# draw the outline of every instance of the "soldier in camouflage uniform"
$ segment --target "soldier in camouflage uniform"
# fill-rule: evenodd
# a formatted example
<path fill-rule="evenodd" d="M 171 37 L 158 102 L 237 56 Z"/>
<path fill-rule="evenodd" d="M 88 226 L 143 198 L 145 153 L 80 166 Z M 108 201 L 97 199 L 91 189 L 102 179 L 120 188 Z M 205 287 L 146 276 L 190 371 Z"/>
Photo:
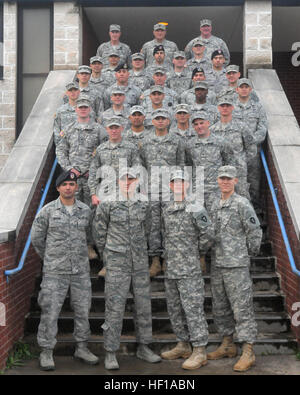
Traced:
<path fill-rule="evenodd" d="M 131 62 L 131 49 L 127 44 L 120 42 L 121 33 L 121 29 L 120 25 L 112 24 L 109 28 L 110 41 L 103 43 L 98 47 L 96 55 L 102 57 L 104 63 L 104 67 L 109 67 L 109 62 L 108 58 L 112 50 L 116 51 L 119 56 L 121 62 L 129 65 Z"/>
<path fill-rule="evenodd" d="M 174 195 L 174 201 L 166 202 L 163 205 L 162 217 L 166 265 L 165 284 L 168 314 L 178 342 L 175 348 L 161 354 L 162 358 L 170 360 L 182 357 L 188 358 L 182 365 L 183 369 L 193 370 L 207 364 L 206 352 L 205 348 L 208 341 L 208 333 L 204 310 L 204 299 L 205 295 L 204 282 L 201 271 L 200 260 L 200 254 L 204 254 L 210 246 L 213 235 L 212 225 L 205 209 L 199 203 L 186 201 L 186 190 L 189 186 L 188 175 L 179 170 L 175 172 L 171 178 L 170 186 Z"/>
<path fill-rule="evenodd" d="M 138 104 L 142 92 L 139 87 L 129 83 L 129 72 L 128 65 L 124 64 L 119 64 L 115 70 L 116 83 L 107 88 L 104 94 L 104 103 L 105 109 L 110 108 L 111 104 L 110 99 L 112 90 L 116 88 L 122 88 L 125 93 L 125 101 L 124 103 L 131 107 Z"/>
<path fill-rule="evenodd" d="M 230 165 L 219 168 L 218 177 L 218 182 L 221 193 L 221 199 L 217 199 L 213 204 L 211 217 L 215 230 L 215 242 L 212 253 L 211 280 L 213 303 L 213 311 L 214 321 L 220 334 L 223 338 L 223 342 L 217 350 L 208 354 L 208 359 L 219 359 L 227 356 L 232 357 L 236 356 L 237 350 L 233 340 L 233 335 L 236 330 L 238 341 L 243 343 L 243 352 L 241 357 L 234 367 L 234 371 L 246 371 L 254 364 L 255 360 L 253 345 L 256 339 L 257 329 L 254 315 L 252 283 L 249 270 L 250 260 L 250 255 L 255 255 L 259 252 L 262 235 L 262 231 L 254 210 L 249 201 L 235 193 L 235 186 L 238 181 L 236 169 Z"/>
<path fill-rule="evenodd" d="M 70 123 L 71 123 L 77 119 L 77 115 L 75 110 L 76 106 L 76 101 L 80 95 L 80 91 L 78 85 L 73 82 L 66 85 L 66 94 L 68 98 L 68 102 L 60 106 L 57 111 L 55 115 L 53 127 L 54 141 L 55 145 L 58 145 L 61 138 L 61 134 L 63 134 L 64 128 Z"/>
<path fill-rule="evenodd" d="M 222 39 L 212 35 L 212 24 L 211 20 L 205 19 L 200 21 L 200 29 L 201 35 L 194 39 L 190 41 L 187 45 L 185 49 L 186 54 L 188 59 L 192 57 L 193 55 L 192 49 L 194 40 L 200 39 L 205 43 L 208 59 L 215 50 L 220 49 L 224 52 L 224 54 L 226 61 L 226 65 L 228 65 L 230 61 L 230 54 L 228 48 L 226 44 Z"/>
<path fill-rule="evenodd" d="M 248 183 L 247 182 L 247 172 L 248 162 L 256 155 L 257 149 L 254 138 L 248 125 L 240 120 L 233 117 L 232 113 L 234 108 L 231 99 L 224 97 L 219 100 L 218 105 L 218 109 L 220 113 L 220 119 L 218 122 L 211 126 L 211 132 L 221 136 L 227 143 L 231 145 L 233 149 L 239 182 L 237 186 L 237 193 L 249 199 L 250 199 Z"/>
<path fill-rule="evenodd" d="M 166 58 L 166 54 L 163 45 L 158 45 L 160 46 L 155 47 L 153 51 L 154 62 L 147 66 L 145 70 L 148 74 L 150 78 L 151 78 L 153 74 L 157 67 L 164 69 L 165 73 L 168 75 L 169 71 L 170 73 L 172 69 L 172 63 Z"/>
<path fill-rule="evenodd" d="M 196 136 L 196 134 L 194 130 L 190 125 L 190 107 L 186 104 L 180 104 L 176 106 L 175 110 L 175 114 L 176 124 L 173 123 L 170 128 L 169 134 L 175 134 L 181 138 L 182 138 L 185 143 L 187 143 L 192 137 Z"/>
<path fill-rule="evenodd" d="M 130 110 L 129 121 L 130 119 L 130 127 L 126 129 L 123 133 L 123 138 L 134 144 L 139 150 L 146 136 L 150 133 L 149 128 L 145 128 L 144 122 L 146 113 L 142 106 L 133 106 Z"/>
<path fill-rule="evenodd" d="M 150 279 L 148 269 L 147 240 L 148 236 L 147 231 L 148 225 L 151 221 L 148 203 L 138 199 L 135 195 L 134 184 L 137 180 L 137 175 L 130 169 L 119 172 L 119 187 L 122 199 L 109 202 L 103 202 L 98 206 L 93 225 L 93 234 L 97 244 L 98 250 L 105 260 L 106 267 L 105 290 L 105 321 L 102 327 L 104 331 L 104 347 L 106 351 L 105 362 L 105 369 L 119 369 L 116 353 L 120 346 L 120 339 L 126 302 L 130 286 L 134 297 L 136 338 L 139 345 L 137 351 L 137 357 L 151 363 L 159 362 L 161 358 L 146 345 L 152 342 L 152 325 Z"/>
<path fill-rule="evenodd" d="M 95 56 L 90 58 L 90 66 L 92 70 L 92 74 L 89 83 L 91 87 L 99 91 L 99 93 L 103 96 L 105 89 L 114 83 L 115 83 L 115 78 L 111 75 L 107 73 L 108 74 L 103 74 L 102 72 L 103 66 L 103 62 L 102 58 L 98 56 Z"/>
<path fill-rule="evenodd" d="M 206 82 L 209 88 L 209 84 L 206 80 L 205 72 L 203 68 L 199 67 L 193 70 L 192 75 L 191 88 L 183 92 L 180 97 L 180 103 L 184 103 L 188 104 L 192 107 L 195 103 L 195 92 L 194 88 L 197 83 L 200 82 Z M 206 98 L 206 103 L 209 104 L 216 105 L 217 102 L 216 95 L 213 89 L 209 89 Z"/>
<path fill-rule="evenodd" d="M 219 120 L 219 113 L 216 106 L 207 102 L 208 90 L 208 84 L 204 81 L 200 82 L 195 83 L 194 88 L 194 99 L 195 97 L 193 104 L 191 105 L 191 109 L 192 113 L 194 112 L 205 111 L 208 115 L 209 113 L 209 119 L 211 126 Z"/>
<path fill-rule="evenodd" d="M 233 117 L 244 121 L 249 127 L 254 138 L 255 143 L 257 146 L 257 154 L 248 162 L 248 181 L 250 188 L 250 194 L 251 200 L 256 210 L 261 210 L 260 187 L 262 168 L 260 156 L 260 148 L 266 137 L 268 127 L 266 113 L 263 107 L 259 102 L 252 98 L 252 85 L 250 79 L 243 78 L 238 80 L 237 87 L 237 97 L 234 102 L 234 106 Z"/>
<path fill-rule="evenodd" d="M 116 82 L 115 71 L 116 67 L 120 64 L 120 57 L 117 51 L 113 49 L 109 52 L 108 57 L 109 65 L 103 68 L 102 74 L 105 79 L 109 80 L 113 80 L 113 84 L 114 83 Z"/>
<path fill-rule="evenodd" d="M 196 68 L 201 68 L 204 70 L 210 69 L 212 66 L 210 57 L 207 56 L 207 53 L 204 41 L 200 39 L 195 39 L 193 43 L 192 49 L 193 53 L 193 57 L 187 61 L 186 67 L 192 71 Z"/>
<path fill-rule="evenodd" d="M 136 53 L 132 55 L 132 68 L 129 72 L 129 83 L 135 85 L 141 89 L 141 91 L 143 91 L 151 87 L 151 78 L 148 74 L 145 69 L 145 64 L 144 55 L 141 53 Z"/>
<path fill-rule="evenodd" d="M 31 234 L 31 241 L 36 251 L 43 261 L 43 276 L 38 301 L 42 311 L 37 337 L 39 346 L 43 349 L 40 355 L 40 366 L 42 370 L 55 370 L 55 365 L 53 359 L 53 350 L 56 344 L 57 322 L 61 309 L 70 288 L 71 304 L 74 310 L 74 336 L 76 343 L 76 350 L 74 356 L 89 364 L 97 364 L 99 359 L 87 349 L 87 342 L 90 335 L 89 316 L 91 301 L 91 287 L 87 246 L 88 230 L 91 224 L 91 209 L 75 197 L 77 186 L 75 174 L 69 171 L 63 173 L 57 178 L 56 186 L 60 196 L 57 200 L 53 201 L 42 208 L 33 222 Z"/>
<path fill-rule="evenodd" d="M 179 96 L 190 87 L 192 76 L 192 71 L 185 67 L 186 60 L 184 51 L 178 51 L 174 53 L 173 61 L 174 69 L 168 73 L 168 78 L 166 83 L 168 87 L 175 91 Z"/>
<path fill-rule="evenodd" d="M 153 85 L 149 90 L 149 97 L 147 93 L 146 92 L 147 96 L 145 101 L 143 101 L 146 117 L 144 122 L 146 127 L 149 128 L 153 126 L 152 121 L 152 115 L 153 111 L 160 109 L 163 109 L 169 112 L 170 120 L 172 124 L 173 118 L 173 114 L 172 107 L 166 107 L 165 102 L 165 90 L 166 88 L 160 85 Z"/>
<path fill-rule="evenodd" d="M 112 118 L 118 117 L 122 118 L 124 126 L 126 128 L 129 124 L 128 117 L 129 115 L 130 107 L 128 104 L 124 104 L 125 102 L 125 92 L 123 88 L 121 87 L 114 87 L 111 91 L 111 96 L 110 100 L 112 104 L 110 108 L 103 112 L 103 113 L 99 121 L 101 124 L 105 123 L 105 120 Z"/>
<path fill-rule="evenodd" d="M 166 25 L 158 23 L 154 25 L 153 36 L 154 34 L 154 40 L 145 43 L 142 48 L 141 51 L 145 56 L 146 67 L 155 62 L 153 54 L 153 49 L 161 44 L 164 48 L 168 62 L 172 64 L 173 53 L 178 50 L 177 45 L 173 42 L 165 39 L 166 35 Z"/>
<path fill-rule="evenodd" d="M 140 151 L 143 166 L 147 169 L 148 173 L 149 188 L 148 192 L 150 197 L 152 214 L 152 223 L 149 241 L 149 256 L 152 256 L 152 264 L 150 268 L 150 276 L 153 277 L 161 271 L 160 258 L 163 251 L 161 229 L 161 212 L 162 200 L 167 198 L 165 194 L 169 195 L 169 187 L 164 182 L 164 170 L 169 171 L 176 167 L 183 167 L 185 163 L 184 150 L 184 146 L 181 138 L 174 134 L 171 134 L 167 131 L 170 124 L 170 116 L 168 111 L 164 109 L 158 109 L 153 112 L 152 116 L 152 120 L 155 130 L 147 135 L 142 144 Z"/>
<path fill-rule="evenodd" d="M 207 69 L 205 75 L 210 88 L 214 90 L 217 95 L 222 91 L 224 87 L 228 84 L 226 76 L 226 68 L 224 67 L 225 59 L 224 54 L 222 50 L 217 50 L 213 52 L 211 56 L 212 66 L 210 69 Z"/>

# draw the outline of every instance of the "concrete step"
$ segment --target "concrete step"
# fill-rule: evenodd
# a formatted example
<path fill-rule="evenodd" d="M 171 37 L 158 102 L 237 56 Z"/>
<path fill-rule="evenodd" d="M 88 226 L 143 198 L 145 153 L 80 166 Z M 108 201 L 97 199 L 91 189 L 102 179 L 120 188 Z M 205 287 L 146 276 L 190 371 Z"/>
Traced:
<path fill-rule="evenodd" d="M 282 312 L 280 313 L 256 313 L 255 318 L 258 325 L 258 331 L 261 333 L 287 333 L 290 329 L 290 321 L 286 313 Z M 152 314 L 152 327 L 154 332 L 165 333 L 173 333 L 169 317 L 167 312 L 160 312 Z M 73 331 L 74 317 L 74 312 L 62 312 L 59 317 L 58 322 L 59 333 L 69 333 Z M 96 334 L 102 333 L 101 325 L 104 323 L 105 317 L 104 312 L 96 313 L 91 311 L 89 318 L 91 333 Z M 40 319 L 40 315 L 38 311 L 30 314 L 26 321 L 25 333 L 35 333 L 37 332 Z M 123 333 L 134 332 L 134 317 L 132 312 L 126 312 L 123 321 Z M 214 324 L 212 313 L 205 314 L 208 325 L 208 329 L 210 333 L 216 333 L 216 328 Z"/>

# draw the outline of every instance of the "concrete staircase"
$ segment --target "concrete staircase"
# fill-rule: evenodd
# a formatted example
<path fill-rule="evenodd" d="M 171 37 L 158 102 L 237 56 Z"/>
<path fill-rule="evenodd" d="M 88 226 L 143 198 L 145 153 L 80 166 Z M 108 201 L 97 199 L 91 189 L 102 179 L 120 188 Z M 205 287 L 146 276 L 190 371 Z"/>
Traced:
<path fill-rule="evenodd" d="M 255 313 L 259 332 L 255 350 L 258 355 L 293 353 L 297 343 L 290 329 L 290 320 L 285 310 L 285 300 L 280 288 L 280 281 L 276 271 L 276 259 L 272 254 L 271 242 L 263 241 L 259 256 L 251 258 L 251 273 L 253 281 Z M 160 275 L 152 279 L 152 297 L 153 342 L 152 348 L 159 352 L 172 346 L 176 342 L 167 313 L 164 289 L 164 276 Z M 98 262 L 91 262 L 91 275 L 93 295 L 90 316 L 91 335 L 90 348 L 99 355 L 103 350 L 103 339 L 101 326 L 104 321 L 105 302 L 104 291 L 104 279 L 98 278 L 97 273 L 100 268 Z M 59 331 L 55 351 L 56 355 L 72 355 L 74 348 L 74 341 L 72 337 L 73 325 L 73 313 L 70 307 L 70 299 L 67 297 L 58 322 Z M 121 353 L 128 354 L 134 353 L 136 346 L 136 341 L 134 333 L 133 308 L 133 297 L 129 293 L 123 325 L 123 333 L 121 341 Z M 37 278 L 35 294 L 31 297 L 31 311 L 26 319 L 25 328 L 25 341 L 36 345 L 36 335 L 40 317 L 40 311 L 37 301 L 38 290 L 41 278 Z M 212 300 L 210 287 L 209 263 L 208 272 L 205 276 L 205 310 L 210 333 L 209 337 L 208 352 L 216 347 L 220 340 L 215 328 L 212 315 Z"/>

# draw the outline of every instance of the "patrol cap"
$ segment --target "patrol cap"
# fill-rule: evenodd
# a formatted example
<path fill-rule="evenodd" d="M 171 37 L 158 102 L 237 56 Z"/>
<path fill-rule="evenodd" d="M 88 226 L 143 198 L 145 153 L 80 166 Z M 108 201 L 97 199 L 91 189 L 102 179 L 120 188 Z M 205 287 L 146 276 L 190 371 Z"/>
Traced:
<path fill-rule="evenodd" d="M 77 83 L 73 82 L 69 83 L 66 85 L 66 90 L 68 91 L 72 89 L 76 89 L 79 90 L 79 87 Z"/>
<path fill-rule="evenodd" d="M 77 72 L 78 73 L 86 73 L 90 74 L 92 73 L 92 69 L 89 66 L 85 65 L 81 65 L 83 66 L 79 66 Z"/>
<path fill-rule="evenodd" d="M 174 51 L 173 58 L 173 59 L 180 58 L 178 57 L 185 58 L 186 58 L 185 52 L 183 51 L 176 51 L 175 53 Z"/>
<path fill-rule="evenodd" d="M 219 106 L 223 104 L 226 104 L 233 105 L 233 102 L 231 98 L 230 97 L 226 97 L 225 95 L 221 97 L 218 100 L 217 105 Z"/>
<path fill-rule="evenodd" d="M 99 56 L 94 56 L 90 58 L 90 64 L 93 64 L 95 62 L 99 62 L 103 64 L 103 59 Z"/>
<path fill-rule="evenodd" d="M 120 25 L 115 24 L 111 24 L 109 27 L 109 31 L 111 32 L 112 31 L 121 31 L 121 29 Z"/>
<path fill-rule="evenodd" d="M 69 171 L 65 171 L 63 172 L 57 177 L 56 182 L 56 187 L 59 187 L 63 182 L 68 181 L 75 181 L 77 184 L 77 178 L 75 174 L 70 169 Z"/>
<path fill-rule="evenodd" d="M 162 45 L 156 45 L 158 46 L 154 47 L 153 51 L 153 55 L 154 55 L 159 51 L 163 51 L 165 52 L 164 46 Z"/>
<path fill-rule="evenodd" d="M 105 123 L 105 127 L 116 126 L 123 126 L 123 123 L 121 117 L 112 117 L 114 118 L 104 119 Z"/>
<path fill-rule="evenodd" d="M 124 169 L 120 169 L 119 175 L 119 179 L 120 179 L 126 175 L 130 179 L 134 179 L 138 178 L 138 176 L 136 172 L 133 168 L 122 168 Z"/>
<path fill-rule="evenodd" d="M 212 59 L 217 56 L 222 55 L 224 56 L 224 52 L 220 49 L 216 50 L 212 53 L 211 58 Z"/>
<path fill-rule="evenodd" d="M 237 172 L 235 167 L 234 166 L 226 165 L 227 166 L 223 166 L 218 169 L 218 178 L 222 177 L 235 178 L 237 177 Z"/>
<path fill-rule="evenodd" d="M 145 112 L 144 108 L 141 106 L 137 105 L 130 108 L 130 115 L 135 114 L 133 113 L 138 112 L 145 116 L 146 115 Z"/>
<path fill-rule="evenodd" d="M 188 172 L 184 172 L 183 170 L 175 170 L 171 175 L 170 182 L 174 181 L 176 179 L 180 179 L 185 181 L 189 181 L 189 176 Z"/>
<path fill-rule="evenodd" d="M 154 31 L 159 30 L 166 30 L 166 25 L 162 23 L 158 23 L 154 25 L 153 29 Z"/>
<path fill-rule="evenodd" d="M 162 109 L 158 109 L 152 112 L 152 120 L 158 117 L 163 117 L 169 119 L 170 119 L 170 113 L 166 110 Z"/>
<path fill-rule="evenodd" d="M 135 53 L 131 56 L 132 60 L 140 59 L 143 60 L 145 59 L 144 54 L 140 53 Z"/>
<path fill-rule="evenodd" d="M 82 94 L 80 94 L 80 95 L 76 101 L 76 105 L 78 108 L 83 107 L 90 107 L 91 103 L 89 96 Z"/>
<path fill-rule="evenodd" d="M 239 72 L 239 66 L 237 65 L 230 65 L 226 67 L 226 73 L 233 72 L 237 72 L 235 73 Z"/>
<path fill-rule="evenodd" d="M 205 72 L 203 68 L 199 67 L 195 68 L 194 68 L 192 72 L 192 78 L 199 72 L 203 73 L 204 75 L 205 73 Z"/>
<path fill-rule="evenodd" d="M 126 63 L 122 63 L 120 64 L 116 67 L 114 71 L 117 72 L 121 70 L 128 70 L 129 68 L 127 64 Z"/>
<path fill-rule="evenodd" d="M 195 120 L 200 119 L 205 120 L 209 120 L 209 114 L 207 112 L 203 111 L 198 111 L 194 113 L 193 113 L 191 117 L 191 122 L 193 123 Z"/>
<path fill-rule="evenodd" d="M 208 83 L 205 81 L 199 81 L 195 84 L 194 89 L 194 90 L 199 89 L 208 89 Z"/>
<path fill-rule="evenodd" d="M 108 54 L 108 57 L 113 56 L 119 57 L 120 59 L 120 55 L 117 50 L 113 49 L 111 49 Z"/>
<path fill-rule="evenodd" d="M 203 45 L 205 45 L 204 41 L 200 38 L 196 38 L 193 42 L 193 47 L 197 45 L 205 46 Z"/>
<path fill-rule="evenodd" d="M 205 26 L 205 25 L 212 26 L 212 21 L 208 19 L 204 19 L 200 20 L 200 27 Z"/>
<path fill-rule="evenodd" d="M 252 84 L 250 80 L 246 78 L 242 78 L 238 80 L 237 85 L 238 87 L 242 85 L 242 84 L 246 84 L 251 87 L 252 87 Z"/>
<path fill-rule="evenodd" d="M 122 87 L 117 86 L 115 87 L 111 90 L 111 95 L 116 94 L 120 94 L 125 95 L 125 92 L 122 88 Z"/>
<path fill-rule="evenodd" d="M 160 85 L 154 85 L 150 87 L 150 94 L 156 92 L 164 93 L 164 87 Z"/>
<path fill-rule="evenodd" d="M 158 73 L 163 74 L 165 75 L 166 74 L 166 70 L 162 67 L 156 67 L 154 70 L 153 74 L 155 75 L 156 74 L 160 74 Z"/>
<path fill-rule="evenodd" d="M 184 103 L 180 104 L 178 104 L 175 109 L 175 113 L 177 114 L 179 112 L 187 112 L 185 113 L 190 114 L 190 109 L 189 105 L 188 105 Z"/>

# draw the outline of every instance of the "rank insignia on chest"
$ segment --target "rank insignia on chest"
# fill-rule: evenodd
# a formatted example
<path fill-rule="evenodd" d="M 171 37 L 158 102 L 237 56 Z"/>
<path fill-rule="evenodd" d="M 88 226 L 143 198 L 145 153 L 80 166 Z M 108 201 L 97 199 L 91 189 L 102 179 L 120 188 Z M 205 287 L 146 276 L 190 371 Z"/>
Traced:
<path fill-rule="evenodd" d="M 59 134 L 61 137 L 64 137 L 64 131 L 62 129 Z"/>
<path fill-rule="evenodd" d="M 256 221 L 254 217 L 251 217 L 250 220 L 251 223 L 254 224 L 256 223 Z"/>
<path fill-rule="evenodd" d="M 207 222 L 207 218 L 204 214 L 201 218 L 201 219 L 203 222 Z"/>
<path fill-rule="evenodd" d="M 95 148 L 92 154 L 92 157 L 95 157 L 96 153 L 96 148 Z"/>

